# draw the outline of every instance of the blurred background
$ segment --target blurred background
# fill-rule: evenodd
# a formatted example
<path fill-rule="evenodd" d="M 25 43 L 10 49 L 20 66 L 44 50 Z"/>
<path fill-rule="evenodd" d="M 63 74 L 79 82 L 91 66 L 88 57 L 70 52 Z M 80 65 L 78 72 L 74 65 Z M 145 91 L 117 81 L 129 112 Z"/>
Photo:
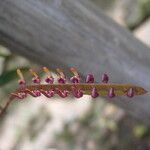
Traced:
<path fill-rule="evenodd" d="M 150 127 L 149 127 L 127 114 L 120 108 L 107 102 L 106 100 L 102 99 L 99 101 L 92 100 L 90 96 L 85 96 L 77 100 L 74 98 L 67 98 L 65 101 L 57 97 L 49 99 L 42 96 L 35 99 L 36 98 L 29 97 L 23 101 L 16 101 L 11 104 L 5 116 L 0 121 L 0 150 L 74 150 L 150 150 Z M 129 29 L 136 37 L 150 47 L 150 0 L 90 0 L 100 8 L 106 14 L 122 26 Z M 17 88 L 17 80 L 16 69 L 19 65 L 22 69 L 25 75 L 26 79 L 31 79 L 31 77 L 27 72 L 31 65 L 35 70 L 40 71 L 42 67 L 22 57 L 12 53 L 0 44 L 0 105 L 3 106 L 8 98 L 9 93 Z M 40 76 L 44 79 L 44 75 Z"/>

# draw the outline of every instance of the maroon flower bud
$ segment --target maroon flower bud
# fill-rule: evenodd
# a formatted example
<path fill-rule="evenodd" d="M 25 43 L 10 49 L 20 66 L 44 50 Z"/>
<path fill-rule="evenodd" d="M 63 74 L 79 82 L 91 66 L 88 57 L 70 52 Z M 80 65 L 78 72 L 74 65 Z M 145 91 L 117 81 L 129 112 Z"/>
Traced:
<path fill-rule="evenodd" d="M 53 97 L 55 93 L 54 90 L 45 91 L 41 89 L 40 92 L 44 95 L 49 98 Z"/>
<path fill-rule="evenodd" d="M 58 68 L 56 69 L 58 73 L 58 83 L 63 84 L 67 83 L 66 82 L 66 78 L 62 70 Z"/>
<path fill-rule="evenodd" d="M 49 97 L 49 98 L 54 96 L 55 92 L 54 90 L 51 90 L 47 92 L 47 97 Z"/>
<path fill-rule="evenodd" d="M 86 83 L 94 83 L 94 78 L 93 74 L 88 74 L 86 77 Z"/>
<path fill-rule="evenodd" d="M 60 77 L 59 79 L 58 77 L 58 83 L 63 84 L 67 83 L 66 82 L 66 78 L 64 78 Z"/>
<path fill-rule="evenodd" d="M 114 89 L 112 88 L 111 87 L 108 94 L 109 98 L 111 98 L 115 97 Z"/>
<path fill-rule="evenodd" d="M 34 93 L 32 94 L 36 97 L 41 96 L 41 92 L 39 90 L 35 90 L 31 92 Z"/>
<path fill-rule="evenodd" d="M 134 96 L 134 92 L 133 88 L 130 88 L 127 92 L 127 96 L 131 98 Z"/>
<path fill-rule="evenodd" d="M 33 83 L 38 84 L 41 82 L 41 81 L 39 77 L 33 77 L 32 80 Z"/>
<path fill-rule="evenodd" d="M 76 89 L 76 90 L 72 92 L 75 97 L 77 98 L 81 98 L 83 95 L 83 91 L 81 90 Z"/>
<path fill-rule="evenodd" d="M 27 82 L 23 79 L 19 79 L 21 80 L 18 80 L 18 84 L 21 86 L 25 85 L 26 83 Z"/>
<path fill-rule="evenodd" d="M 99 95 L 96 88 L 94 87 L 92 90 L 91 94 L 92 98 L 95 98 L 99 96 Z"/>
<path fill-rule="evenodd" d="M 52 77 L 47 77 L 45 80 L 45 82 L 49 84 L 53 84 L 54 82 L 54 78 Z"/>
<path fill-rule="evenodd" d="M 56 92 L 60 97 L 64 98 L 68 96 L 69 92 L 70 91 L 64 90 L 64 91 L 57 89 L 56 88 Z"/>
<path fill-rule="evenodd" d="M 78 76 L 74 76 L 70 78 L 70 81 L 73 83 L 80 83 L 80 77 Z"/>
<path fill-rule="evenodd" d="M 109 79 L 108 75 L 107 74 L 103 74 L 102 77 L 102 82 L 104 83 L 108 83 Z"/>
<path fill-rule="evenodd" d="M 18 80 L 18 84 L 21 86 L 25 86 L 26 82 L 24 79 L 24 77 L 20 69 L 17 69 L 17 73 L 20 79 Z"/>
<path fill-rule="evenodd" d="M 26 89 L 25 91 L 32 96 L 35 97 L 41 96 L 41 92 L 38 90 L 31 91 L 30 89 Z"/>

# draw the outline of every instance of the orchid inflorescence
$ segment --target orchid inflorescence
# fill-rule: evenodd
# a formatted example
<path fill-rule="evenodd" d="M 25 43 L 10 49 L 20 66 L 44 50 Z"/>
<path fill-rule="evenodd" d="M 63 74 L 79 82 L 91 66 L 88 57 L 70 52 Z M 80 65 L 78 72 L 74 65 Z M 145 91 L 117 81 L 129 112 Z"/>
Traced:
<path fill-rule="evenodd" d="M 109 78 L 107 74 L 103 74 L 101 78 L 102 82 L 103 83 L 94 83 L 94 75 L 92 74 L 87 74 L 86 78 L 85 79 L 85 83 L 82 83 L 81 80 L 80 76 L 75 68 L 70 68 L 70 70 L 73 74 L 73 75 L 67 82 L 67 79 L 62 69 L 56 68 L 57 74 L 57 81 L 56 85 L 54 82 L 54 78 L 51 73 L 49 69 L 47 67 L 43 67 L 43 71 L 48 75 L 45 79 L 46 84 L 41 84 L 41 80 L 37 73 L 31 69 L 29 70 L 32 76 L 33 76 L 32 81 L 33 85 L 26 85 L 26 82 L 22 73 L 20 69 L 17 69 L 17 73 L 20 79 L 18 81 L 20 88 L 16 91 L 13 93 L 11 93 L 11 97 L 20 99 L 24 99 L 28 95 L 30 95 L 34 97 L 38 97 L 42 94 L 49 98 L 53 97 L 54 95 L 58 95 L 63 98 L 65 98 L 70 94 L 77 98 L 81 97 L 85 94 L 90 94 L 92 98 L 95 98 L 99 96 L 107 96 L 110 98 L 121 95 L 125 95 L 131 98 L 135 95 L 138 95 L 143 94 L 144 90 L 143 88 L 132 86 L 134 85 L 121 84 L 123 85 L 115 84 L 108 84 Z"/>
<path fill-rule="evenodd" d="M 125 95 L 130 98 L 134 97 L 133 96 L 145 94 L 147 91 L 141 87 L 129 84 L 112 84 L 108 83 L 109 79 L 108 75 L 105 72 L 101 77 L 101 83 L 95 83 L 94 76 L 93 74 L 87 74 L 86 79 L 85 77 L 85 82 L 80 82 L 82 81 L 80 76 L 77 71 L 74 67 L 70 68 L 71 73 L 72 72 L 73 76 L 69 79 L 66 77 L 62 69 L 56 68 L 57 74 L 57 83 L 54 83 L 54 78 L 51 73 L 51 72 L 47 67 L 43 67 L 43 71 L 46 73 L 47 77 L 45 79 L 45 83 L 47 84 L 41 84 L 41 80 L 37 73 L 31 69 L 29 71 L 33 77 L 32 78 L 32 83 L 34 84 L 28 85 L 27 85 L 23 75 L 20 69 L 17 69 L 17 73 L 19 77 L 18 83 L 19 87 L 15 92 L 11 93 L 9 102 L 7 102 L 4 108 L 6 109 L 11 101 L 16 98 L 19 99 L 23 99 L 30 95 L 34 97 L 38 97 L 42 95 L 44 95 L 49 98 L 54 97 L 52 96 L 58 95 L 62 98 L 65 98 L 72 94 L 75 98 L 81 98 L 83 95 L 88 94 L 86 95 L 91 95 L 92 98 L 96 98 L 99 96 L 107 96 L 110 98 L 112 98 L 116 96 L 125 96 Z"/>

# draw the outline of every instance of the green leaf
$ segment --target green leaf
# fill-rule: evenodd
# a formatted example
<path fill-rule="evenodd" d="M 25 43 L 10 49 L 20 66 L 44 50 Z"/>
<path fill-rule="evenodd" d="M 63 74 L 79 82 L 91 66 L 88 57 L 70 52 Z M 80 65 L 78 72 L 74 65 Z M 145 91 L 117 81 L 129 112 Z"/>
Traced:
<path fill-rule="evenodd" d="M 0 86 L 7 84 L 11 81 L 18 78 L 17 73 L 16 75 L 16 70 L 18 69 L 12 69 L 14 70 L 10 70 L 5 72 L 0 75 Z M 28 67 L 24 67 L 20 68 L 23 73 L 27 72 L 29 69 Z"/>
<path fill-rule="evenodd" d="M 1 57 L 7 58 L 11 55 L 9 54 L 0 53 L 0 57 Z"/>
<path fill-rule="evenodd" d="M 133 131 L 134 135 L 138 138 L 142 138 L 146 133 L 148 130 L 144 125 L 138 125 L 134 127 Z"/>

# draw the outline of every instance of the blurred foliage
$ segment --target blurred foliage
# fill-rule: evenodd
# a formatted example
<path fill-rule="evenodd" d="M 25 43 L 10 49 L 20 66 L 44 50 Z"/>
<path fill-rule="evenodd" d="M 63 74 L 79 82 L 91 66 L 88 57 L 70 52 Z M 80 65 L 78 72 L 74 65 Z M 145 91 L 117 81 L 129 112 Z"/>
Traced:
<path fill-rule="evenodd" d="M 5 57 L 6 58 L 10 56 L 11 54 L 8 50 L 8 49 L 0 45 L 0 57 Z"/>
<path fill-rule="evenodd" d="M 92 116 L 92 114 L 90 118 L 84 117 L 88 120 L 86 121 L 81 120 L 81 122 L 78 120 L 69 124 L 66 124 L 62 133 L 56 138 L 57 142 L 55 146 L 55 147 L 67 150 L 74 150 L 77 148 L 82 149 L 86 149 L 91 150 L 89 149 L 98 150 L 100 149 L 105 150 L 131 150 L 135 149 L 148 150 L 150 149 L 150 142 L 149 144 L 150 138 L 149 128 L 130 117 L 126 115 L 126 116 L 117 122 L 115 121 L 116 126 L 115 130 L 106 125 L 111 123 L 109 121 L 105 121 L 103 122 L 107 122 L 103 127 L 99 125 L 97 121 L 98 119 L 99 118 L 95 118 L 95 115 Z M 102 119 L 105 120 L 105 118 Z M 93 120 L 92 122 L 90 121 Z M 87 124 L 84 123 L 86 122 Z"/>
<path fill-rule="evenodd" d="M 0 57 L 8 58 L 10 55 L 9 54 L 5 54 L 0 52 Z"/>
<path fill-rule="evenodd" d="M 145 136 L 149 131 L 149 130 L 146 126 L 142 125 L 138 124 L 140 125 L 136 125 L 133 130 L 133 135 L 134 133 L 135 137 L 140 138 L 144 138 Z"/>
<path fill-rule="evenodd" d="M 149 17 L 150 17 L 150 0 L 145 0 L 141 1 L 141 6 L 142 12 L 143 20 Z"/>
<path fill-rule="evenodd" d="M 30 119 L 30 120 L 27 127 L 27 132 L 30 132 L 29 136 L 30 138 L 30 140 L 34 141 L 39 134 L 43 131 L 43 129 L 45 126 L 47 122 L 51 121 L 51 117 L 49 113 L 47 111 L 44 106 L 41 106 L 41 107 L 38 113 L 37 114 L 37 115 Z M 39 119 L 40 118 L 42 119 Z"/>
<path fill-rule="evenodd" d="M 137 9 L 133 12 L 135 14 L 133 15 L 134 14 L 129 15 L 133 17 L 130 17 L 126 16 L 128 17 L 127 20 L 127 24 L 129 28 L 129 29 L 134 30 L 136 28 L 143 22 L 150 17 L 150 0 L 138 0 L 136 5 L 138 5 L 133 9 Z"/>

